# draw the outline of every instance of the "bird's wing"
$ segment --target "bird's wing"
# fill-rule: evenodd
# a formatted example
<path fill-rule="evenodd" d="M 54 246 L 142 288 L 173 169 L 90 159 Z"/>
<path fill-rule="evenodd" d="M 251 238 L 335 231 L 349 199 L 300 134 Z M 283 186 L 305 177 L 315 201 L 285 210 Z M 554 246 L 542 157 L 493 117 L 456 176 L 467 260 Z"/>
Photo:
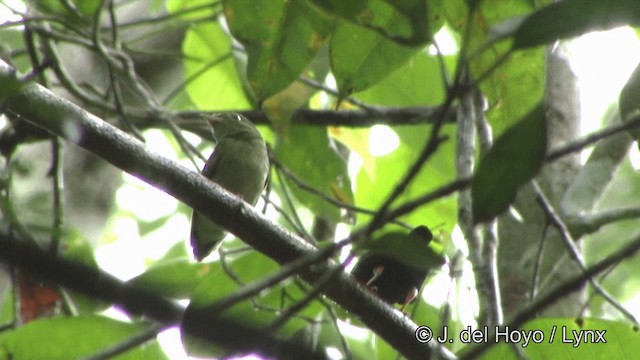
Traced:
<path fill-rule="evenodd" d="M 216 152 L 215 149 L 214 150 L 205 164 L 202 171 L 201 170 L 202 175 L 203 175 L 208 178 L 211 179 L 212 175 L 216 172 L 217 165 L 219 162 L 219 152 Z"/>
<path fill-rule="evenodd" d="M 212 221 L 202 216 L 194 210 L 192 214 L 190 240 L 196 259 L 200 261 L 210 253 L 225 236 L 226 232 Z M 215 173 L 219 163 L 219 157 L 215 149 L 205 164 L 201 173 L 206 177 L 211 179 Z"/>

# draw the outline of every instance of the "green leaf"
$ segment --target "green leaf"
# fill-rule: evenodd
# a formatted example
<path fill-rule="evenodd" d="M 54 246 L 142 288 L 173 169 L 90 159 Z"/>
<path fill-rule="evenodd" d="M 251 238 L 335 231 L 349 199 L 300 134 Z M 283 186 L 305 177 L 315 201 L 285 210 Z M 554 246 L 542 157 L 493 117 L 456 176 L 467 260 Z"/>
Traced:
<path fill-rule="evenodd" d="M 377 33 L 346 22 L 341 22 L 334 33 L 330 42 L 330 49 L 332 72 L 335 76 L 341 97 L 345 97 L 352 93 L 364 90 L 377 83 L 410 59 L 419 49 L 398 45 Z M 398 20 L 391 17 L 388 21 L 391 25 Z"/>
<path fill-rule="evenodd" d="M 128 281 L 128 283 L 133 286 L 143 288 L 151 291 L 157 294 L 173 298 L 186 298 L 191 296 L 200 282 L 210 271 L 210 265 L 206 263 L 194 263 L 186 260 L 175 260 L 154 265 L 141 274 Z"/>
<path fill-rule="evenodd" d="M 597 319 L 553 318 L 543 318 L 533 320 L 525 324 L 519 329 L 510 329 L 510 334 L 520 330 L 531 337 L 526 347 L 524 337 L 515 344 L 498 344 L 485 353 L 480 359 L 519 359 L 514 352 L 513 345 L 517 346 L 526 358 L 534 360 L 541 359 L 635 359 L 640 349 L 640 334 L 637 327 L 629 323 Z M 598 338 L 597 331 L 603 335 L 603 339 Z M 582 342 L 577 343 L 579 334 Z M 542 339 L 542 341 L 534 341 L 534 339 Z M 556 331 L 552 339 L 551 334 Z"/>
<path fill-rule="evenodd" d="M 374 86 L 354 95 L 358 99 L 373 104 L 387 106 L 418 106 L 439 105 L 445 98 L 445 85 L 437 58 L 429 55 L 424 52 L 419 52 L 407 62 Z M 456 58 L 452 57 L 443 57 L 445 65 L 452 65 Z"/>
<path fill-rule="evenodd" d="M 224 269 L 220 262 L 211 263 L 211 272 L 202 279 L 191 300 L 188 310 L 192 308 L 203 308 L 229 296 L 242 288 L 246 284 L 254 283 L 276 272 L 280 268 L 274 261 L 255 251 L 240 254 L 234 259 L 226 259 L 227 263 Z M 265 327 L 275 319 L 279 311 L 304 298 L 305 294 L 296 283 L 286 281 L 263 290 L 251 299 L 236 303 L 232 306 L 223 310 L 221 315 L 245 325 L 257 328 Z M 185 336 L 183 331 L 183 344 L 189 354 L 204 357 L 219 357 L 225 354 L 226 350 L 221 347 L 207 343 L 190 336 Z M 306 321 L 294 316 L 277 332 L 281 335 L 289 335 L 307 325 Z M 298 313 L 302 315 L 313 318 L 324 308 L 319 302 L 313 301 Z M 181 327 L 186 328 L 190 327 L 188 315 Z"/>
<path fill-rule="evenodd" d="M 342 358 L 363 359 L 372 359 L 376 349 L 375 344 L 376 335 L 369 331 L 364 333 L 363 329 L 357 328 L 357 331 L 350 331 L 349 327 L 354 327 L 351 325 L 343 324 L 338 330 L 327 315 L 324 317 L 325 324 L 319 327 L 319 333 L 313 338 L 317 340 L 316 347 L 323 348 L 333 347 L 342 353 Z M 342 346 L 342 340 L 345 341 L 351 356 L 346 355 Z M 318 327 L 310 326 L 311 330 Z"/>
<path fill-rule="evenodd" d="M 619 97 L 619 108 L 622 122 L 626 122 L 631 121 L 640 117 L 640 63 L 635 69 L 627 81 L 622 90 Z M 640 139 L 640 129 L 636 128 L 628 130 L 630 134 L 636 141 Z"/>
<path fill-rule="evenodd" d="M 270 120 L 273 129 L 277 132 L 286 132 L 291 125 L 292 115 L 302 107 L 306 106 L 311 98 L 318 93 L 318 89 L 303 82 L 299 81 L 294 81 L 285 88 L 274 95 L 264 100 L 261 107 L 264 112 Z M 323 83 L 330 71 L 330 63 L 328 53 L 328 47 L 323 47 L 318 53 L 311 63 L 304 69 L 304 77 L 308 79 L 314 80 L 319 83 Z"/>
<path fill-rule="evenodd" d="M 640 24 L 640 3 L 636 0 L 611 0 L 607 1 L 595 0 L 566 0 L 552 4 L 535 12 L 525 19 L 515 33 L 513 47 L 517 49 L 547 44 L 557 40 L 577 36 L 588 32 L 605 30 L 624 25 L 635 25 Z"/>
<path fill-rule="evenodd" d="M 192 255 L 190 251 L 187 248 L 186 242 L 180 241 L 174 244 L 158 261 L 158 263 L 163 262 L 167 262 L 175 260 L 182 260 L 191 259 Z"/>
<path fill-rule="evenodd" d="M 400 143 L 396 150 L 386 155 L 374 157 L 374 161 L 369 170 L 364 168 L 358 173 L 356 187 L 359 190 L 355 193 L 357 206 L 373 209 L 378 208 L 406 173 L 408 168 L 413 164 L 424 145 L 432 126 L 418 125 L 416 126 L 398 126 L 393 129 L 399 137 Z M 423 166 L 414 180 L 397 200 L 399 204 L 430 192 L 455 178 L 454 159 L 454 141 L 450 140 L 441 144 L 435 156 Z M 425 223 L 429 226 L 443 225 L 442 229 L 447 232 L 451 232 L 456 222 L 456 202 L 454 198 L 450 197 L 433 202 L 419 208 L 401 217 L 403 221 L 416 224 Z M 455 127 L 446 125 L 442 129 L 441 135 L 447 136 L 451 139 L 455 139 Z M 370 216 L 358 213 L 358 222 L 363 223 L 369 220 Z"/>
<path fill-rule="evenodd" d="M 330 42 L 330 54 L 333 74 L 335 78 L 342 97 L 352 93 L 364 90 L 374 85 L 412 59 L 420 49 L 401 45 L 369 29 L 358 26 L 342 20 L 336 28 Z M 442 26 L 444 17 L 440 15 L 439 0 L 428 4 L 431 23 L 434 33 Z M 390 28 L 395 28 L 405 19 L 399 13 L 395 12 L 380 13 L 380 21 L 385 23 Z"/>
<path fill-rule="evenodd" d="M 76 6 L 77 10 L 85 16 L 88 17 L 93 16 L 102 5 L 104 3 L 100 0 L 74 0 L 73 2 Z"/>
<path fill-rule="evenodd" d="M 40 320 L 29 323 L 16 330 L 0 332 L 0 354 L 2 350 L 15 359 L 41 359 L 60 360 L 84 358 L 104 349 L 129 339 L 145 330 L 149 325 L 126 323 L 100 316 L 93 315 L 91 316 L 69 317 L 58 317 Z M 132 349 L 114 358 L 119 360 L 130 359 L 168 359 L 157 343 L 153 341 Z"/>
<path fill-rule="evenodd" d="M 32 69 L 32 65 L 28 58 L 21 56 L 11 56 L 13 51 L 26 48 L 24 42 L 25 40 L 23 32 L 13 28 L 0 29 L 0 57 L 3 61 L 8 62 L 21 73 L 26 73 Z M 4 89 L 2 93 L 7 92 Z"/>
<path fill-rule="evenodd" d="M 199 109 L 206 110 L 223 110 L 246 109 L 251 108 L 251 103 L 246 97 L 241 80 L 233 60 L 230 36 L 224 32 L 217 22 L 207 22 L 192 25 L 187 31 L 182 50 L 185 56 L 185 79 L 194 79 L 187 84 L 187 92 Z"/>
<path fill-rule="evenodd" d="M 416 229 L 408 234 L 404 232 L 390 232 L 378 237 L 364 243 L 361 249 L 369 253 L 377 253 L 386 255 L 392 257 L 405 264 L 420 270 L 429 270 L 440 267 L 445 261 L 443 254 L 443 248 L 441 244 L 437 242 L 432 242 L 433 236 L 429 230 L 429 234 L 423 234 L 416 232 Z"/>
<path fill-rule="evenodd" d="M 540 170 L 546 153 L 547 141 L 545 113 L 542 104 L 538 106 L 521 121 L 509 129 L 497 140 L 489 151 L 481 160 L 472 181 L 471 187 L 472 201 L 472 210 L 474 222 L 478 223 L 490 220 L 508 208 L 513 201 L 520 186 L 532 179 Z"/>
<path fill-rule="evenodd" d="M 279 135 L 275 148 L 275 152 L 279 160 L 308 185 L 320 191 L 329 197 L 348 203 L 353 203 L 350 179 L 348 175 L 346 162 L 340 157 L 331 143 L 326 129 L 306 126 L 291 126 L 287 134 Z M 288 182 L 292 186 L 288 187 L 297 199 L 317 215 L 336 221 L 340 220 L 340 209 L 324 200 L 317 195 L 302 189 L 296 185 Z"/>
<path fill-rule="evenodd" d="M 431 40 L 430 21 L 429 13 L 430 9 L 426 0 L 352 0 L 347 2 L 338 0 L 312 0 L 313 3 L 328 13 L 351 22 L 357 25 L 374 31 L 391 40 L 400 44 L 415 46 L 420 46 Z M 392 23 L 387 22 L 389 18 L 398 19 Z"/>
<path fill-rule="evenodd" d="M 232 34 L 244 45 L 248 55 L 247 76 L 250 85 L 259 102 L 283 89 L 297 78 L 311 62 L 320 48 L 327 42 L 333 27 L 333 21 L 315 9 L 305 0 L 278 0 L 259 2 L 252 0 L 225 0 L 223 3 L 225 16 Z"/>

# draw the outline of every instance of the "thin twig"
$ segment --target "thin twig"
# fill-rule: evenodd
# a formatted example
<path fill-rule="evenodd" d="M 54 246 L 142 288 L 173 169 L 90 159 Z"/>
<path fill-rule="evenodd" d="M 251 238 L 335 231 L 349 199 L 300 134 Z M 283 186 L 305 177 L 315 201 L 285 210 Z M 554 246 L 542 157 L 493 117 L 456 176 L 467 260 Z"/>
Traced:
<path fill-rule="evenodd" d="M 402 205 L 394 209 L 389 211 L 387 215 L 381 220 L 384 222 L 390 221 L 408 213 L 410 213 L 419 207 L 423 206 L 431 202 L 453 194 L 469 186 L 471 182 L 471 178 L 467 177 L 453 180 L 446 184 L 423 195 L 417 197 L 412 200 L 407 201 Z"/>
<path fill-rule="evenodd" d="M 623 220 L 640 218 L 640 207 L 633 206 L 631 207 L 627 207 L 610 209 L 584 214 L 572 214 L 567 217 L 567 224 L 574 237 L 580 237 L 584 235 L 593 233 L 599 230 L 603 226 Z"/>
<path fill-rule="evenodd" d="M 330 88 L 320 83 L 314 79 L 308 78 L 304 76 L 300 76 L 297 80 L 311 87 L 316 89 L 321 90 L 335 97 L 340 97 L 338 91 Z M 374 113 L 376 112 L 376 108 L 365 103 L 355 98 L 351 97 L 348 97 L 340 101 L 346 101 L 355 105 L 367 111 Z"/>
<path fill-rule="evenodd" d="M 270 159 L 271 164 L 285 175 L 295 184 L 301 189 L 317 196 L 328 203 L 342 209 L 369 215 L 375 215 L 376 211 L 360 207 L 340 201 L 309 185 L 303 180 L 296 175 L 286 166 L 274 157 L 272 156 Z M 406 223 L 398 220 L 392 220 L 391 222 L 404 227 L 408 229 L 413 227 Z"/>
<path fill-rule="evenodd" d="M 353 359 L 353 355 L 350 348 L 348 343 L 345 337 L 342 333 L 339 327 L 338 321 L 338 317 L 336 313 L 335 308 L 321 297 L 318 297 L 318 300 L 324 307 L 331 320 L 332 325 L 333 325 L 335 330 L 338 335 L 343 352 L 344 355 L 347 360 Z"/>
<path fill-rule="evenodd" d="M 174 89 L 166 96 L 160 102 L 166 106 L 166 105 L 190 84 L 196 80 L 207 71 L 214 67 L 231 58 L 232 54 L 230 52 L 203 65 L 201 69 L 192 74 L 183 81 Z"/>
<path fill-rule="evenodd" d="M 304 298 L 288 308 L 280 314 L 278 316 L 266 329 L 269 332 L 275 332 L 289 320 L 293 316 L 303 309 L 320 295 L 324 288 L 334 276 L 336 276 L 343 271 L 347 263 L 351 261 L 352 257 L 349 257 L 332 271 L 328 272 L 315 283 L 312 290 L 307 293 Z"/>
<path fill-rule="evenodd" d="M 134 335 L 119 343 L 106 348 L 90 356 L 83 358 L 83 360 L 102 360 L 111 359 L 143 344 L 156 338 L 159 332 L 160 332 L 166 327 L 163 325 L 154 325 L 144 330 L 138 334 Z"/>
<path fill-rule="evenodd" d="M 273 286 L 300 272 L 301 270 L 319 260 L 315 257 L 308 258 L 304 257 L 282 266 L 277 272 L 258 281 L 248 284 L 241 284 L 242 286 L 238 291 L 204 308 L 206 311 L 217 312 L 221 311 L 231 306 L 244 300 L 249 299 L 257 295 L 264 290 Z M 239 278 L 235 281 L 242 283 Z"/>
<path fill-rule="evenodd" d="M 292 228 L 296 233 L 296 234 L 304 239 L 306 231 L 299 228 L 299 226 L 294 219 L 292 219 L 290 215 L 283 208 L 277 204 L 266 195 L 264 195 L 263 198 L 265 204 L 274 208 L 278 213 Z M 263 214 L 265 213 L 263 210 Z M 265 209 L 266 212 L 266 205 Z"/>
<path fill-rule="evenodd" d="M 547 233 L 549 228 L 549 221 L 547 218 L 547 222 L 544 227 L 538 246 L 538 250 L 536 254 L 536 260 L 534 264 L 532 280 L 530 292 L 530 299 L 531 303 L 536 297 L 539 288 L 540 272 L 542 268 L 543 258 L 545 245 L 547 237 Z"/>
<path fill-rule="evenodd" d="M 60 139 L 56 136 L 51 136 L 51 165 L 48 174 L 51 178 L 52 184 L 52 223 L 51 240 L 49 244 L 49 251 L 56 256 L 59 252 L 61 244 L 62 230 L 64 223 L 63 188 L 64 190 L 63 171 L 63 158 L 62 145 Z M 40 66 L 41 60 L 36 47 L 32 31 L 26 26 L 24 32 L 25 42 L 30 61 L 34 71 Z M 43 71 L 38 73 L 39 82 L 45 87 L 50 88 L 50 84 Z"/>
<path fill-rule="evenodd" d="M 283 194 L 286 202 L 291 211 L 296 228 L 301 231 L 304 239 L 314 244 L 318 241 L 306 230 L 304 225 L 298 213 L 287 184 L 281 173 L 281 168 L 275 166 L 275 172 L 281 185 Z"/>
<path fill-rule="evenodd" d="M 563 146 L 553 150 L 548 153 L 545 158 L 545 162 L 551 162 L 559 158 L 581 150 L 601 140 L 616 134 L 640 127 L 640 115 L 628 121 L 615 125 L 607 127 L 598 131 L 596 131 L 584 137 L 571 142 Z"/>

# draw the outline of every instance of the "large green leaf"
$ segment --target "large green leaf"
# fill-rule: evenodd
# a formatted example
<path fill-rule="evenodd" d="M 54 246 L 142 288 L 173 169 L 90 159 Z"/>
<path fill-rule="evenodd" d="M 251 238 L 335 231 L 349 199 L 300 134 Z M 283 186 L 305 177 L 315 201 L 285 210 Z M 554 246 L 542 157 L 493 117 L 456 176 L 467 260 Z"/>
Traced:
<path fill-rule="evenodd" d="M 526 18 L 515 32 L 513 47 L 517 49 L 547 44 L 560 39 L 567 38 L 593 31 L 605 30 L 624 25 L 635 25 L 640 24 L 640 2 L 636 0 L 611 0 L 607 1 L 595 0 L 566 0 L 551 4 L 535 12 Z"/>
<path fill-rule="evenodd" d="M 267 276 L 276 272 L 279 267 L 274 261 L 255 251 L 251 251 L 240 255 L 233 259 L 228 259 L 225 267 L 219 262 L 212 263 L 210 273 L 203 277 L 192 298 L 187 313 L 192 308 L 203 308 L 216 302 L 238 291 L 246 284 L 258 282 Z M 274 321 L 280 310 L 304 298 L 305 294 L 296 284 L 290 281 L 285 281 L 262 291 L 252 299 L 235 303 L 230 307 L 223 310 L 221 315 L 225 317 L 254 328 L 264 328 Z M 183 334 L 183 344 L 190 355 L 219 357 L 225 354 L 226 350 L 193 337 Z M 279 329 L 278 334 L 289 335 L 303 328 L 308 323 L 294 315 L 283 327 Z M 299 314 L 313 318 L 323 309 L 322 305 L 314 301 L 304 308 L 300 310 Z M 190 327 L 188 314 L 182 326 L 186 328 Z"/>
<path fill-rule="evenodd" d="M 348 325 L 340 324 L 342 328 L 336 328 L 329 317 L 325 315 L 325 324 L 320 326 L 317 334 L 315 334 L 314 339 L 318 348 L 324 348 L 333 347 L 343 354 L 343 358 L 360 359 L 371 359 L 376 358 L 371 354 L 375 354 L 376 349 L 375 344 L 375 336 L 372 332 L 362 333 L 362 329 L 357 329 L 360 331 L 348 331 L 352 329 L 345 329 Z M 342 345 L 344 342 L 348 348 L 349 354 L 346 355 Z M 315 326 L 314 328 L 319 328 Z"/>
<path fill-rule="evenodd" d="M 94 316 L 66 317 L 59 317 L 34 321 L 15 330 L 0 332 L 0 355 L 10 356 L 2 359 L 37 359 L 62 360 L 83 358 L 89 356 L 106 348 L 127 340 L 145 330 L 149 325 L 126 323 L 100 316 Z M 157 343 L 154 341 L 130 350 L 112 359 L 133 359 L 137 360 L 146 359 L 167 359 L 166 355 L 162 351 Z"/>
<path fill-rule="evenodd" d="M 132 286 L 144 288 L 157 294 L 174 298 L 186 298 L 191 296 L 200 282 L 210 271 L 210 266 L 206 263 L 194 263 L 186 259 L 181 260 L 176 260 L 154 265 L 143 273 L 128 281 Z"/>
<path fill-rule="evenodd" d="M 471 186 L 472 200 L 472 210 L 474 222 L 478 223 L 490 220 L 508 208 L 513 201 L 520 186 L 532 179 L 540 170 L 546 153 L 547 143 L 545 112 L 542 105 L 537 105 L 525 118 L 505 132 L 494 144 L 487 154 L 482 158 L 474 175 Z"/>
<path fill-rule="evenodd" d="M 351 22 L 341 21 L 337 27 L 330 42 L 330 51 L 332 68 L 341 96 L 364 90 L 377 83 L 411 59 L 421 49 L 414 47 L 409 47 L 401 45 L 370 29 L 355 25 Z M 429 6 L 430 32 L 435 32 L 442 26 L 444 18 L 441 13 L 440 1 L 430 1 Z M 395 28 L 407 19 L 398 12 L 383 12 L 378 17 L 378 21 L 382 23 L 389 28 Z"/>
<path fill-rule="evenodd" d="M 187 90 L 193 102 L 202 110 L 223 110 L 251 108 L 251 104 L 245 95 L 240 77 L 238 73 L 232 56 L 231 41 L 229 35 L 224 32 L 217 22 L 193 24 L 187 32 L 183 45 L 183 52 L 186 58 L 185 63 L 185 78 L 194 79 L 187 84 Z"/>
<path fill-rule="evenodd" d="M 425 106 L 441 104 L 445 97 L 445 84 L 438 59 L 423 52 L 419 52 L 408 61 L 374 86 L 353 95 L 357 98 L 367 103 L 384 106 Z M 454 68 L 455 57 L 444 57 L 443 60 L 448 71 Z"/>
<path fill-rule="evenodd" d="M 621 120 L 624 122 L 630 121 L 640 117 L 640 63 L 635 69 L 627 81 L 620 94 L 619 99 L 619 108 L 621 116 Z M 635 140 L 640 140 L 640 129 L 636 128 L 628 131 Z"/>
<path fill-rule="evenodd" d="M 403 126 L 394 128 L 400 139 L 399 147 L 390 154 L 376 157 L 373 165 L 369 171 L 362 170 L 357 174 L 356 193 L 356 205 L 375 210 L 383 203 L 398 183 L 406 174 L 408 169 L 415 161 L 419 153 L 423 148 L 430 133 L 431 126 Z M 423 166 L 405 192 L 398 198 L 397 203 L 413 199 L 439 187 L 455 178 L 454 159 L 454 142 L 450 140 L 441 144 L 435 156 Z M 402 220 L 414 224 L 426 224 L 430 226 L 440 226 L 447 232 L 451 231 L 456 221 L 456 203 L 454 198 L 446 198 L 423 206 L 403 216 Z M 442 134 L 452 139 L 456 136 L 454 126 L 445 126 L 442 130 Z M 366 222 L 370 216 L 358 213 L 360 223 Z"/>
<path fill-rule="evenodd" d="M 287 133 L 279 136 L 275 148 L 275 152 L 279 160 L 308 185 L 320 191 L 329 197 L 334 198 L 343 202 L 352 203 L 353 199 L 350 179 L 347 172 L 347 164 L 337 153 L 329 138 L 326 129 L 302 126 L 292 126 Z M 312 194 L 289 181 L 291 191 L 299 201 L 310 209 L 317 215 L 336 221 L 340 220 L 340 209 L 324 200 L 316 194 Z"/>
<path fill-rule="evenodd" d="M 410 59 L 419 50 L 399 45 L 373 31 L 345 22 L 341 22 L 332 37 L 330 45 L 332 72 L 335 77 L 342 98 L 349 94 L 364 90 L 377 83 Z M 392 24 L 398 20 L 390 18 L 388 23 Z"/>
<path fill-rule="evenodd" d="M 311 0 L 314 4 L 335 16 L 339 17 L 358 25 L 372 30 L 398 43 L 415 46 L 424 44 L 431 39 L 430 26 L 429 6 L 427 0 L 353 0 L 349 1 L 335 0 Z M 388 22 L 389 18 L 397 19 L 392 23 Z"/>
<path fill-rule="evenodd" d="M 25 45 L 25 38 L 23 32 L 13 28 L 7 27 L 9 28 L 0 29 L 0 55 L 4 62 L 8 62 L 10 59 L 10 64 L 20 72 L 25 73 L 31 70 L 32 65 L 28 58 L 21 56 L 11 56 L 12 52 L 15 54 L 17 49 L 24 49 Z M 2 89 L 1 92 L 2 96 L 13 93 L 15 91 L 11 89 Z"/>
<path fill-rule="evenodd" d="M 334 21 L 318 11 L 305 0 L 281 0 L 265 1 L 243 0 L 225 0 L 223 3 L 225 16 L 232 33 L 244 46 L 248 54 L 247 75 L 249 83 L 259 101 L 264 99 L 278 92 L 295 80 L 314 58 L 316 53 L 328 40 Z"/>

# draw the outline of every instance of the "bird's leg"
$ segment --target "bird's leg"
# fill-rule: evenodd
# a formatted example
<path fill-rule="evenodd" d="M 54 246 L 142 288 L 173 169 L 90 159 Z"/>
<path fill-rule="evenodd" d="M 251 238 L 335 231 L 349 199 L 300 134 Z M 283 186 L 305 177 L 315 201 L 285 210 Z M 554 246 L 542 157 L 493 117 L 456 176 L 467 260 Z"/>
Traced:
<path fill-rule="evenodd" d="M 377 278 L 381 276 L 384 270 L 384 266 L 381 265 L 379 266 L 374 267 L 372 274 L 373 274 L 371 278 L 367 281 L 366 286 L 369 287 Z"/>
<path fill-rule="evenodd" d="M 404 311 L 405 309 L 408 305 L 410 303 L 416 298 L 418 294 L 418 290 L 414 287 L 408 292 L 402 307 L 400 309 L 401 312 L 405 313 Z"/>

